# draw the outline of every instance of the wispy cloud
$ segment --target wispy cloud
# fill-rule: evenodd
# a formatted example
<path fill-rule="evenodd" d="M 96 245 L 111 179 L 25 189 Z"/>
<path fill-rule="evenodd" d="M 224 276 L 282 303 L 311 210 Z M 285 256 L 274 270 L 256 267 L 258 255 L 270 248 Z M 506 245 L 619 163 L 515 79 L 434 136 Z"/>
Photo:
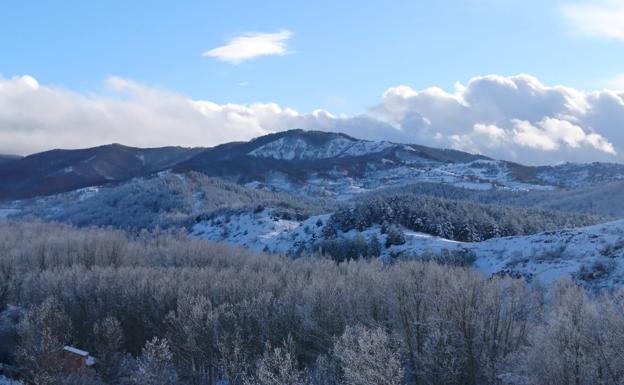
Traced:
<path fill-rule="evenodd" d="M 570 25 L 572 30 L 586 35 L 619 40 L 624 40 L 624 0 L 601 0 L 597 1 L 584 1 L 562 5 L 561 10 L 562 15 Z"/>
<path fill-rule="evenodd" d="M 235 64 L 239 64 L 243 62 L 260 56 L 275 55 L 282 56 L 288 53 L 286 44 L 293 34 L 287 30 L 282 30 L 276 33 L 248 33 L 234 38 L 230 40 L 224 45 L 204 52 L 202 56 L 207 57 L 213 57 L 223 61 Z"/>

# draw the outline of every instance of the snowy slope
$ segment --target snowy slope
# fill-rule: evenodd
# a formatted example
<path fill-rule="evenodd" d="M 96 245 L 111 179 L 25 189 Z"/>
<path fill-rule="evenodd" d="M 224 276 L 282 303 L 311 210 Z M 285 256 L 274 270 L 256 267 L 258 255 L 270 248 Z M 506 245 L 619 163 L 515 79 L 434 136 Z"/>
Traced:
<path fill-rule="evenodd" d="M 265 209 L 260 212 L 245 212 L 231 216 L 220 215 L 192 226 L 191 235 L 209 240 L 223 242 L 246 247 L 259 251 L 266 251 L 278 253 L 285 253 L 294 252 L 312 244 L 319 239 L 322 228 L 329 218 L 331 214 L 313 216 L 301 222 L 280 218 L 274 209 Z"/>
<path fill-rule="evenodd" d="M 570 275 L 586 284 L 593 286 L 621 286 L 624 281 L 624 220 L 577 229 L 562 230 L 543 233 L 525 237 L 514 237 L 495 239 L 467 246 L 476 252 L 478 257 L 476 265 L 479 269 L 489 274 L 507 270 L 536 277 L 546 282 L 556 279 L 563 275 Z"/>
<path fill-rule="evenodd" d="M 248 154 L 252 156 L 262 158 L 271 158 L 281 160 L 295 160 L 293 159 L 305 160 L 324 159 L 337 157 L 360 156 L 368 154 L 380 152 L 393 146 L 390 142 L 378 142 L 359 140 L 343 137 L 336 137 L 324 143 L 311 143 L 299 137 L 283 137 L 255 149 Z"/>
<path fill-rule="evenodd" d="M 545 232 L 529 236 L 498 238 L 476 243 L 464 243 L 415 232 L 405 231 L 406 243 L 383 248 L 382 257 L 401 255 L 416 258 L 448 251 L 473 252 L 476 258 L 473 266 L 488 275 L 504 274 L 548 282 L 567 275 L 592 288 L 620 286 L 624 283 L 624 220 L 582 228 Z M 214 241 L 221 241 L 259 250 L 283 253 L 295 253 L 312 246 L 321 239 L 323 227 L 329 219 L 329 215 L 315 216 L 301 222 L 277 218 L 271 208 L 258 213 L 242 213 L 228 217 L 221 216 L 196 224 L 191 231 L 194 236 Z M 386 236 L 381 233 L 380 226 L 376 225 L 360 233 L 368 240 L 375 235 L 383 244 Z M 354 237 L 358 232 L 354 230 L 340 235 L 346 239 Z"/>
<path fill-rule="evenodd" d="M 209 150 L 180 167 L 182 169 L 192 169 L 223 178 L 233 177 L 236 181 L 252 186 L 263 186 L 279 191 L 310 195 L 333 196 L 343 198 L 390 185 L 394 186 L 422 182 L 438 183 L 481 190 L 498 189 L 525 190 L 551 190 L 561 185 L 556 177 L 557 169 L 539 169 L 552 175 L 548 183 L 534 175 L 537 169 L 518 165 L 511 167 L 508 162 L 493 160 L 482 156 L 451 150 L 435 149 L 417 145 L 361 140 L 343 134 L 314 131 L 293 130 L 264 136 L 246 143 L 228 145 Z"/>
<path fill-rule="evenodd" d="M 345 199 L 363 192 L 370 192 L 381 188 L 419 183 L 434 183 L 475 190 L 485 190 L 502 189 L 516 191 L 529 191 L 533 190 L 548 191 L 557 189 L 554 185 L 525 183 L 521 181 L 512 174 L 508 168 L 506 162 L 490 160 L 479 160 L 467 163 L 430 163 L 426 165 L 400 164 L 388 159 L 383 159 L 384 167 L 369 166 L 362 175 L 351 175 L 347 172 L 338 170 L 322 173 L 311 173 L 304 183 L 293 183 L 286 176 L 275 172 L 266 179 L 265 184 L 279 191 L 312 195 L 333 196 L 340 199 Z M 248 185 L 257 185 L 257 181 Z"/>
<path fill-rule="evenodd" d="M 544 183 L 569 188 L 575 188 L 602 183 L 609 183 L 624 180 L 624 165 L 620 164 L 606 163 L 593 163 L 587 164 L 567 163 L 554 166 L 544 166 L 536 168 L 536 178 Z"/>
<path fill-rule="evenodd" d="M 79 150 L 52 150 L 7 162 L 0 160 L 0 200 L 22 199 L 67 192 L 80 188 L 119 183 L 138 177 L 149 177 L 158 172 L 169 170 L 178 173 L 193 171 L 243 184 L 254 184 L 276 190 L 316 196 L 320 195 L 342 197 L 376 189 L 382 186 L 426 182 L 445 184 L 476 189 L 546 190 L 561 188 L 576 188 L 624 180 L 624 165 L 603 163 L 558 165 L 534 167 L 492 159 L 479 155 L 448 149 L 440 149 L 417 145 L 357 139 L 341 133 L 316 131 L 289 130 L 259 137 L 247 142 L 232 142 L 209 148 L 190 149 L 171 147 L 148 149 L 135 148 L 114 144 Z"/>

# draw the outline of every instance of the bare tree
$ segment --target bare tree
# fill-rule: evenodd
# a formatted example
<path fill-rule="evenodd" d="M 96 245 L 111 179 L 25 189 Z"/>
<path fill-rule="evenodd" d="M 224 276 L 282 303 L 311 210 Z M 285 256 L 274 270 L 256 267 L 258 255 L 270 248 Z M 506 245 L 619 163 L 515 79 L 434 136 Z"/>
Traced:
<path fill-rule="evenodd" d="M 29 379 L 32 383 L 40 385 L 53 384 L 55 375 L 61 371 L 58 358 L 63 346 L 70 341 L 72 328 L 71 323 L 57 302 L 53 299 L 49 299 L 28 311 L 18 326 L 19 344 L 17 351 L 17 361 L 28 370 Z"/>
<path fill-rule="evenodd" d="M 167 339 L 155 338 L 147 342 L 142 351 L 141 355 L 137 361 L 137 367 L 133 377 L 136 385 L 173 385 L 178 383 L 178 377 L 175 369 L 173 365 L 173 357 Z"/>
<path fill-rule="evenodd" d="M 399 354 L 391 345 L 388 335 L 381 328 L 371 329 L 361 326 L 357 327 L 349 327 L 337 341 L 334 348 L 334 352 L 341 365 L 345 385 L 367 385 L 371 384 L 386 385 L 400 385 L 403 373 Z"/>

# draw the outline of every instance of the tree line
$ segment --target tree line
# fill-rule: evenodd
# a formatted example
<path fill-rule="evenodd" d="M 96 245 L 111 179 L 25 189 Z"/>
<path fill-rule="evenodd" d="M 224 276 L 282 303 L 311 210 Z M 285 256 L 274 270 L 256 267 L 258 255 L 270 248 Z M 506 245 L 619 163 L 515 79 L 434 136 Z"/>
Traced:
<path fill-rule="evenodd" d="M 0 222 L 0 319 L 0 347 L 14 346 L 1 360 L 28 384 L 192 384 L 299 385 L 367 385 L 536 384 L 560 385 L 620 384 L 624 379 L 624 294 L 619 290 L 593 297 L 567 279 L 548 286 L 502 277 L 486 277 L 473 270 L 429 262 L 407 261 L 388 263 L 360 260 L 340 263 L 319 257 L 290 258 L 263 254 L 190 239 L 183 233 L 144 232 L 133 237 L 117 230 L 94 228 L 79 229 L 56 223 L 30 222 Z M 72 374 L 64 373 L 47 359 L 65 344 L 86 349 L 98 359 L 96 369 Z"/>
<path fill-rule="evenodd" d="M 543 231 L 582 226 L 598 223 L 600 219 L 591 215 L 583 214 L 564 213 L 538 209 L 506 206 L 426 196 L 410 192 L 372 194 L 357 200 L 352 207 L 340 209 L 332 215 L 330 223 L 325 232 L 326 237 L 331 238 L 339 231 L 346 232 L 354 229 L 362 231 L 375 224 L 381 225 L 388 224 L 401 225 L 408 229 L 458 241 L 477 242 L 497 237 L 527 235 Z"/>

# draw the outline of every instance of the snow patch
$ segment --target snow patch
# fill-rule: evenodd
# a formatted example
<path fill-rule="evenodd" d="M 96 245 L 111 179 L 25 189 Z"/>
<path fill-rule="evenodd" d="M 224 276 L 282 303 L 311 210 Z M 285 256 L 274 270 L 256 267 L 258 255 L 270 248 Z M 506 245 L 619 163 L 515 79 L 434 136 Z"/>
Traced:
<path fill-rule="evenodd" d="M 360 156 L 372 153 L 380 152 L 395 145 L 385 141 L 379 142 L 368 141 L 343 138 L 334 138 L 320 145 L 312 144 L 301 138 L 281 138 L 257 148 L 247 154 L 249 155 L 262 158 L 271 158 L 281 160 L 304 160 L 325 159 L 339 157 Z"/>

